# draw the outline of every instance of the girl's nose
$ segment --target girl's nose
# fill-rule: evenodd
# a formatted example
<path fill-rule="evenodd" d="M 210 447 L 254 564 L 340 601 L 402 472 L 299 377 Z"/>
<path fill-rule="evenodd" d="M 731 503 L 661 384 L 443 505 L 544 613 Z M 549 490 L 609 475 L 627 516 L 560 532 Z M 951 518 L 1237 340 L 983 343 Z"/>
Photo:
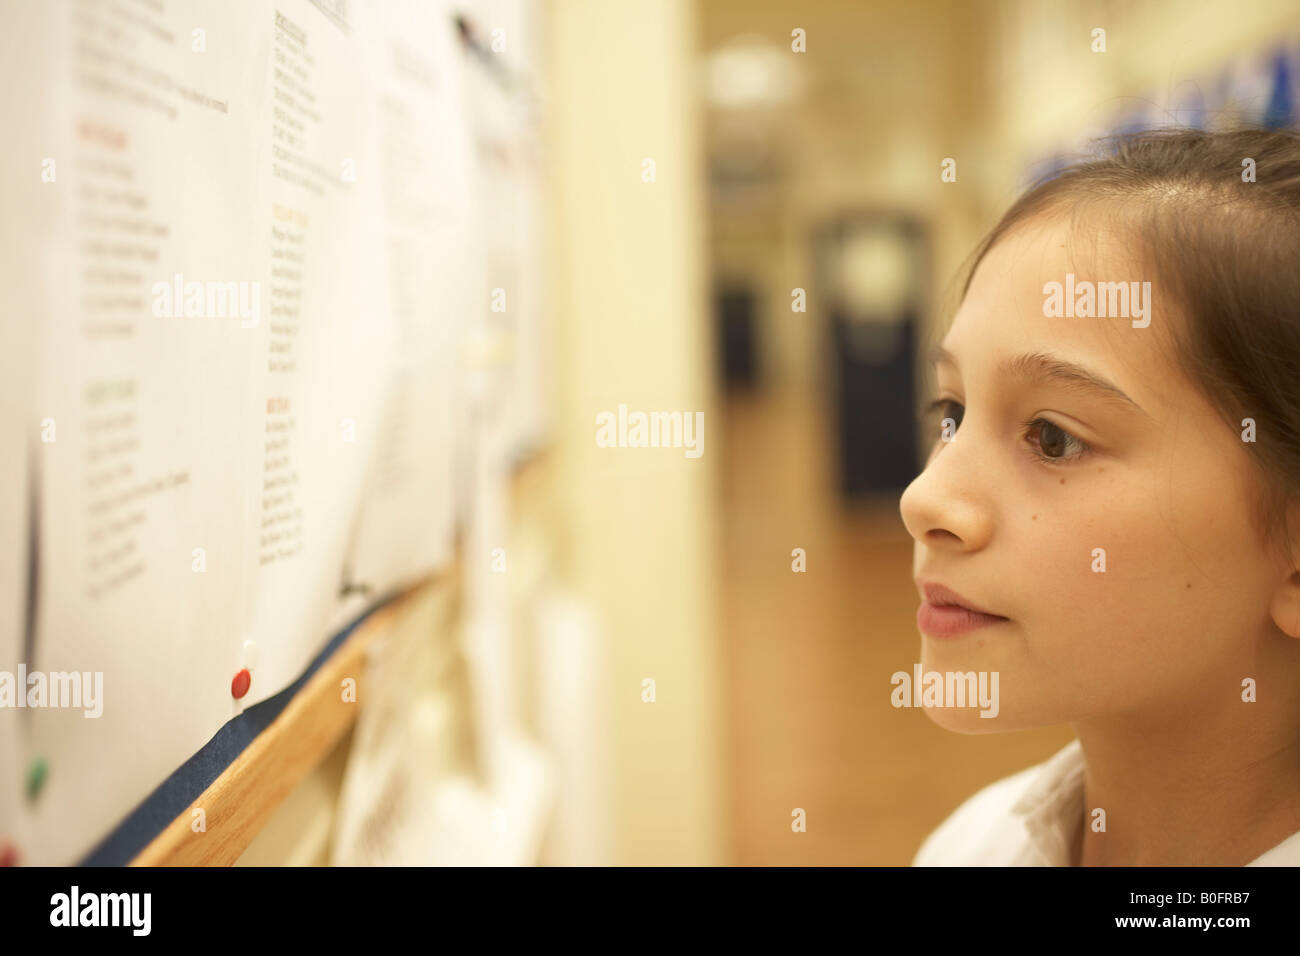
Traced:
<path fill-rule="evenodd" d="M 900 511 L 905 527 L 916 541 L 938 550 L 973 552 L 982 549 L 990 540 L 993 526 L 991 501 L 981 469 L 979 439 L 966 423 L 951 442 L 942 442 L 921 473 L 907 486 L 900 499 Z"/>

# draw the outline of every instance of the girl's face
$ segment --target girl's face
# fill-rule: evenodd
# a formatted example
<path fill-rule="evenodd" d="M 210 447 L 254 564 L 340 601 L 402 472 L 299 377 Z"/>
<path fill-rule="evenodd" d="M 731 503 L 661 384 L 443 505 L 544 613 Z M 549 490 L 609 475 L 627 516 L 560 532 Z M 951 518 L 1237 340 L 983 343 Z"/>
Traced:
<path fill-rule="evenodd" d="M 939 397 L 950 400 L 939 415 L 959 423 L 950 443 L 937 439 L 926 467 L 901 496 L 902 519 L 915 541 L 913 572 L 918 581 L 938 583 L 1007 621 L 949 637 L 923 633 L 921 662 L 924 672 L 998 672 L 999 714 L 980 719 L 978 707 L 926 709 L 936 724 L 961 732 L 1003 731 L 1107 716 L 1174 723 L 1204 715 L 1206 706 L 1240 706 L 1242 678 L 1256 677 L 1256 653 L 1262 642 L 1281 638 L 1270 618 L 1270 600 L 1287 573 L 1266 553 L 1250 514 L 1257 495 L 1240 431 L 1231 430 L 1175 367 L 1157 336 L 1159 324 L 1179 321 L 1155 277 L 1125 257 L 1118 234 L 1083 240 L 1063 222 L 1022 223 L 985 255 L 943 343 L 936 369 Z M 1065 283 L 1070 272 L 1075 282 L 1151 282 L 1150 327 L 1133 329 L 1131 318 L 1044 317 L 1045 283 Z"/>

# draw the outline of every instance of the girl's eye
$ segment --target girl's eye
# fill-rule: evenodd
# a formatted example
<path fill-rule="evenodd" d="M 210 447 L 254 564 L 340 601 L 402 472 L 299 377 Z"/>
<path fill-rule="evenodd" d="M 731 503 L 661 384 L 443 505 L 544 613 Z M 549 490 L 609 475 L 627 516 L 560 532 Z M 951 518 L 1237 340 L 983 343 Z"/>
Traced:
<path fill-rule="evenodd" d="M 1085 443 L 1051 422 L 1041 418 L 1037 418 L 1024 423 L 1022 427 L 1026 430 L 1026 439 L 1029 443 L 1034 454 L 1040 459 L 1053 464 L 1068 462 L 1086 453 L 1089 449 Z"/>
<path fill-rule="evenodd" d="M 1067 464 L 1092 450 L 1087 444 L 1062 428 L 1043 418 L 1039 417 L 1022 423 L 1020 427 L 1036 458 L 1050 464 Z M 951 440 L 962 423 L 965 409 L 961 402 L 948 398 L 940 398 L 931 402 L 925 409 L 926 417 L 937 417 L 943 437 Z"/>

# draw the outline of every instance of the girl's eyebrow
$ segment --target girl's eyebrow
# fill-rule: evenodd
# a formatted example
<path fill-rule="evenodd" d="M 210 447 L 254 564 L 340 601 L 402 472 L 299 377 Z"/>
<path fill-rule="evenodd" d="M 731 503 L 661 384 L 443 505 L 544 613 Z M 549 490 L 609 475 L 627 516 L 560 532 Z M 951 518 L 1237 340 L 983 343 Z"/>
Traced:
<path fill-rule="evenodd" d="M 1134 409 L 1149 418 L 1149 414 L 1122 390 L 1100 375 L 1082 366 L 1045 352 L 1031 352 L 1001 361 L 998 368 L 999 376 L 1030 382 L 1053 382 L 1074 390 L 1092 394 L 1104 400 Z M 934 346 L 929 354 L 931 364 L 946 364 L 955 369 L 959 367 L 955 357 L 941 346 Z"/>

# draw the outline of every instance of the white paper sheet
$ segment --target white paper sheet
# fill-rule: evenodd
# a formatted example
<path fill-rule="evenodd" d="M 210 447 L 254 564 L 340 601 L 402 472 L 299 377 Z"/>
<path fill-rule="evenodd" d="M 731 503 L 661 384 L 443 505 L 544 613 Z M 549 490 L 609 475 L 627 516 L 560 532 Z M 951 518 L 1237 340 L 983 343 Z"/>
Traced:
<path fill-rule="evenodd" d="M 539 233 L 542 207 L 543 154 L 536 77 L 540 30 L 535 5 L 517 0 L 500 0 L 478 7 L 473 17 L 478 43 L 488 51 L 467 69 L 466 98 L 474 123 L 477 157 L 476 197 L 483 219 L 485 290 L 476 316 L 482 324 L 478 337 L 491 341 L 492 350 L 501 354 L 503 365 L 494 389 L 503 405 L 501 426 L 509 457 L 518 461 L 541 446 L 548 426 L 547 395 L 549 369 L 545 344 L 543 251 Z"/>
<path fill-rule="evenodd" d="M 40 215 L 49 185 L 40 180 L 42 150 L 40 131 L 48 108 L 40 90 L 25 89 L 14 83 L 0 85 L 0 115 L 8 118 L 10 136 L 0 156 L 0 256 L 0 447 L 4 454 L 4 467 L 0 469 L 0 680 L 9 680 L 14 695 L 27 637 L 29 565 L 31 557 L 32 443 L 38 439 L 33 399 L 35 334 L 40 300 L 39 273 L 43 240 Z M 30 710 L 0 706 L 0 857 L 20 864 L 29 858 L 24 784 L 29 765 Z M 0 62 L 40 71 L 31 59 L 52 30 L 54 24 L 37 10 L 17 11 L 0 35 Z"/>
<path fill-rule="evenodd" d="M 521 865 L 536 864 L 544 828 L 553 802 L 553 771 L 538 747 L 520 736 L 492 737 L 491 765 L 496 769 L 489 780 L 466 746 L 472 716 L 459 675 L 458 652 L 443 605 L 451 595 L 434 587 L 417 600 L 383 644 L 375 647 L 362 686 L 369 702 L 359 717 L 338 808 L 331 857 L 332 864 L 350 866 Z"/>
<path fill-rule="evenodd" d="M 255 240 L 267 258 L 268 320 L 256 332 L 254 387 L 244 415 L 246 445 L 257 450 L 251 527 L 244 544 L 251 610 L 241 637 L 255 641 L 258 661 L 246 706 L 275 693 L 294 679 L 323 644 L 339 594 L 346 588 L 347 551 L 363 483 L 383 426 L 381 413 L 389 387 L 386 369 L 393 333 L 384 237 L 382 172 L 364 6 L 280 0 L 271 34 L 266 112 L 268 201 L 253 220 Z M 232 673 L 241 662 L 237 645 L 232 647 L 227 669 Z"/>
<path fill-rule="evenodd" d="M 262 271 L 246 224 L 249 210 L 266 207 L 265 150 L 245 135 L 250 113 L 265 97 L 265 84 L 249 64 L 267 62 L 267 32 L 240 29 L 231 6 L 214 0 L 133 13 L 117 6 L 57 3 L 44 8 L 55 26 L 43 51 L 50 124 L 45 144 L 58 168 L 42 218 L 55 229 L 43 256 L 40 377 L 36 411 L 49 440 L 34 446 L 39 477 L 37 626 L 29 669 L 102 675 L 102 715 L 88 718 L 81 709 L 31 710 L 31 751 L 48 761 L 48 779 L 31 810 L 30 862 L 73 863 L 139 800 L 207 740 L 230 713 L 231 639 L 241 615 L 241 531 L 247 507 L 249 450 L 240 430 L 240 409 L 247 394 L 251 332 L 216 302 L 206 316 L 155 315 L 154 285 L 171 279 L 252 282 Z M 206 54 L 193 51 L 194 29 L 205 29 Z"/>
<path fill-rule="evenodd" d="M 371 599 L 418 580 L 444 565 L 451 553 L 455 517 L 452 487 L 455 351 L 465 316 L 468 293 L 464 283 L 464 229 L 470 215 L 470 139 L 462 104 L 459 44 L 450 3 L 384 0 L 370 5 L 374 28 L 368 50 L 373 74 L 384 190 L 383 213 L 395 334 L 385 373 L 391 386 L 357 524 L 348 571 L 352 587 Z"/>

